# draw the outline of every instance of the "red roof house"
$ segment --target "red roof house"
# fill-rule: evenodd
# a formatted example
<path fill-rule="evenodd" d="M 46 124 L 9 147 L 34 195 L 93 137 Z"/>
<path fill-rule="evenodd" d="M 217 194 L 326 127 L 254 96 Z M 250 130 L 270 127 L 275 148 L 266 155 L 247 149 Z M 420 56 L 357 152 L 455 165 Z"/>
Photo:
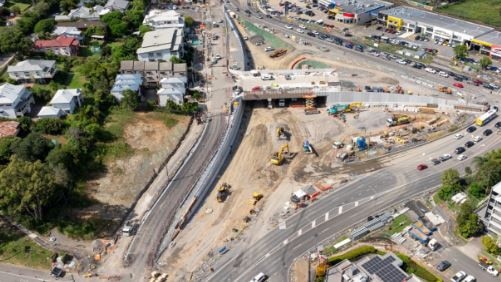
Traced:
<path fill-rule="evenodd" d="M 36 40 L 34 44 L 36 50 L 43 52 L 48 52 L 50 49 L 53 53 L 57 55 L 67 56 L 78 55 L 79 43 L 78 39 L 73 37 L 69 37 L 62 35 L 54 39 L 46 40 Z"/>

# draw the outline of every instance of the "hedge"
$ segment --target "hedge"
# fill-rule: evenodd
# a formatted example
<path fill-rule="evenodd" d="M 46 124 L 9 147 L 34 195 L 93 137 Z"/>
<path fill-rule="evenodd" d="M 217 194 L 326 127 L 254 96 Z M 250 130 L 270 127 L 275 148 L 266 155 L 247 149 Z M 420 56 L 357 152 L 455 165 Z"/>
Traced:
<path fill-rule="evenodd" d="M 343 254 L 335 256 L 332 256 L 327 259 L 328 264 L 332 266 L 344 260 L 356 260 L 361 257 L 365 255 L 375 253 L 380 253 L 377 249 L 372 246 L 364 245 L 349 251 Z"/>
<path fill-rule="evenodd" d="M 402 268 L 406 272 L 410 274 L 413 274 L 426 281 L 443 281 L 425 268 L 420 265 L 414 261 L 409 257 L 401 253 L 396 253 L 397 256 L 402 260 L 403 264 Z"/>

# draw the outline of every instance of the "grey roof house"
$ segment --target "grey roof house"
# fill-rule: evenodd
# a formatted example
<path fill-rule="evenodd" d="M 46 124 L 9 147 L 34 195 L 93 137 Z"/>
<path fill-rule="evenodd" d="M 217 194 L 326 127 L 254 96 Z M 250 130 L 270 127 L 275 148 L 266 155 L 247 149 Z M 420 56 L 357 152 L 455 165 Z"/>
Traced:
<path fill-rule="evenodd" d="M 129 5 L 129 1 L 123 0 L 108 0 L 104 7 L 111 10 L 123 12 L 127 9 Z"/>
<path fill-rule="evenodd" d="M 125 74 L 130 74 L 135 73 L 143 75 L 145 86 L 157 86 L 163 78 L 167 78 L 175 75 L 179 75 L 186 76 L 187 68 L 186 63 L 174 64 L 168 61 L 166 62 L 160 62 L 156 61 L 154 62 L 136 61 L 129 60 L 125 61 L 121 61 L 120 66 L 120 73 Z"/>
<path fill-rule="evenodd" d="M 31 106 L 34 102 L 32 94 L 25 86 L 21 85 L 16 85 L 5 83 L 0 86 L 0 117 L 9 118 L 13 119 L 31 112 Z"/>
<path fill-rule="evenodd" d="M 17 63 L 17 64 L 12 66 L 8 66 L 7 71 L 10 78 L 19 81 L 42 81 L 48 79 L 52 79 L 56 72 L 56 60 L 26 60 Z"/>
<path fill-rule="evenodd" d="M 131 90 L 138 93 L 138 95 L 141 95 L 141 86 L 143 82 L 142 74 L 117 74 L 114 84 L 110 92 L 119 102 L 123 97 L 123 92 L 126 90 Z"/>
<path fill-rule="evenodd" d="M 168 61 L 173 56 L 181 57 L 183 53 L 183 28 L 169 28 L 167 29 L 161 29 L 148 32 L 144 34 L 142 45 L 136 52 L 140 61 Z"/>

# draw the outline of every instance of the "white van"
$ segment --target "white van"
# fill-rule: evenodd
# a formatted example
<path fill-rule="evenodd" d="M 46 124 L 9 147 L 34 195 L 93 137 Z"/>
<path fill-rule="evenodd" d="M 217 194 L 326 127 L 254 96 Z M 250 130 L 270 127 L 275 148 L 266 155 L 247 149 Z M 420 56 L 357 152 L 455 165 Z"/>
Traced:
<path fill-rule="evenodd" d="M 273 76 L 270 74 L 263 73 L 262 75 L 261 73 L 261 79 L 264 80 L 273 80 Z"/>
<path fill-rule="evenodd" d="M 268 276 L 266 275 L 262 272 L 260 273 L 253 278 L 250 282 L 262 282 L 267 280 L 268 278 Z"/>
<path fill-rule="evenodd" d="M 321 25 L 323 24 L 323 20 L 322 19 L 318 19 L 320 20 L 315 21 L 316 24 Z"/>

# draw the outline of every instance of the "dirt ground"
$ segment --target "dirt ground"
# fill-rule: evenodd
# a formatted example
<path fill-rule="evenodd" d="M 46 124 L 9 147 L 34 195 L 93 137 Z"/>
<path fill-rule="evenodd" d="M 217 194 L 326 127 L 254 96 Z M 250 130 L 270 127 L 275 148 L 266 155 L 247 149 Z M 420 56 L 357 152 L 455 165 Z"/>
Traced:
<path fill-rule="evenodd" d="M 114 160 L 106 163 L 106 173 L 97 179 L 89 182 L 87 192 L 100 203 L 81 212 L 87 214 L 94 214 L 107 215 L 111 220 L 121 216 L 125 209 L 131 205 L 152 175 L 158 170 L 161 164 L 165 159 L 175 148 L 188 127 L 190 118 L 186 116 L 174 116 L 178 123 L 169 129 L 160 116 L 155 113 L 136 113 L 132 121 L 125 126 L 123 137 L 125 141 L 134 151 L 131 156 Z"/>

